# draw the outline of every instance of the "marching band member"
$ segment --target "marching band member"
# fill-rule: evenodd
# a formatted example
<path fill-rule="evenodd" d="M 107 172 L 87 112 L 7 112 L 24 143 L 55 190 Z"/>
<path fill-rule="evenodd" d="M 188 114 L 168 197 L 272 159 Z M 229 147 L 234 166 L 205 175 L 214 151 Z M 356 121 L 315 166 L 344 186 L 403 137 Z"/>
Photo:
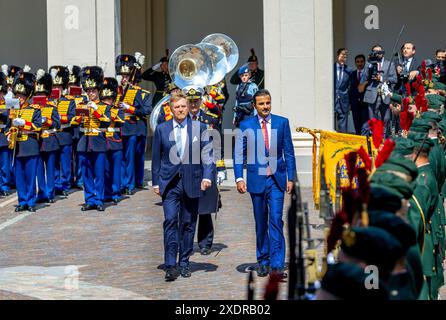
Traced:
<path fill-rule="evenodd" d="M 144 162 L 147 132 L 147 123 L 146 118 L 152 111 L 150 95 L 140 87 L 136 85 L 139 69 L 144 63 L 144 56 L 137 52 L 134 56 L 125 54 L 117 57 L 116 62 L 116 74 L 120 76 L 121 80 L 121 85 L 124 87 L 129 86 L 124 98 L 119 97 L 120 105 L 125 114 L 124 118 L 125 122 L 122 131 L 123 147 L 124 153 L 122 179 L 122 187 L 127 195 L 131 195 L 135 193 L 135 188 L 143 188 L 144 172 Z"/>
<path fill-rule="evenodd" d="M 55 191 L 55 180 L 56 158 L 59 148 L 59 143 L 56 134 L 57 131 L 60 127 L 60 117 L 57 108 L 56 102 L 52 100 L 46 100 L 50 97 L 52 90 L 52 83 L 53 81 L 52 76 L 41 69 L 37 71 L 34 98 L 41 96 L 46 101 L 40 105 L 42 124 L 40 139 L 41 137 L 40 153 L 37 168 L 38 191 L 37 200 L 39 203 L 43 202 L 54 203 Z"/>
<path fill-rule="evenodd" d="M 80 210 L 84 211 L 93 210 L 104 211 L 104 193 L 105 183 L 104 179 L 107 147 L 105 132 L 110 123 L 110 106 L 100 102 L 99 97 L 99 93 L 103 86 L 104 76 L 103 70 L 100 67 L 94 66 L 82 68 L 82 85 L 88 96 L 89 102 L 84 107 L 86 114 L 76 116 L 75 121 L 81 125 L 80 130 L 83 134 L 78 144 L 77 149 L 83 159 L 81 164 L 84 187 L 84 191 L 85 203 Z"/>
<path fill-rule="evenodd" d="M 9 144 L 7 140 L 6 133 L 8 131 L 10 126 L 9 111 L 10 110 L 6 109 L 4 97 L 8 92 L 8 88 L 6 79 L 6 75 L 2 72 L 0 72 L 0 195 L 5 197 L 9 195 L 10 191 L 10 183 L 11 173 L 10 175 L 11 152 L 8 146 Z"/>
<path fill-rule="evenodd" d="M 36 184 L 37 166 L 39 154 L 39 145 L 38 136 L 40 132 L 42 124 L 42 119 L 39 105 L 30 104 L 30 100 L 34 92 L 36 78 L 34 74 L 27 72 L 30 70 L 24 67 L 24 71 L 17 74 L 12 87 L 13 93 L 20 101 L 20 110 L 13 115 L 12 126 L 9 133 L 9 139 L 15 140 L 14 166 L 15 170 L 16 186 L 18 197 L 18 205 L 14 211 L 21 212 L 27 210 L 30 212 L 35 212 L 36 194 Z M 15 137 L 15 130 L 17 134 Z"/>

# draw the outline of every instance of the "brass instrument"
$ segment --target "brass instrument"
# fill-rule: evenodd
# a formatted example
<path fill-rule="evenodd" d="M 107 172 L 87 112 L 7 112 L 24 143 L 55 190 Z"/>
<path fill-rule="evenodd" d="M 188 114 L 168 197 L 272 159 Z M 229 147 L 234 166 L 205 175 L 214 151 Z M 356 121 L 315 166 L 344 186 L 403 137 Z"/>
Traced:
<path fill-rule="evenodd" d="M 8 148 L 12 150 L 15 150 L 17 139 L 19 131 L 20 130 L 16 127 L 12 127 L 9 129 L 8 138 Z"/>

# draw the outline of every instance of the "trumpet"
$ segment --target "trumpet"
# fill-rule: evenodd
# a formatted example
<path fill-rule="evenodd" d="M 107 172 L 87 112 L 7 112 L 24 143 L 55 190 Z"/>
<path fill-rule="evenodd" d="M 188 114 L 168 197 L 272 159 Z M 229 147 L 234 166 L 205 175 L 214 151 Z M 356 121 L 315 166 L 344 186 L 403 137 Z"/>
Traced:
<path fill-rule="evenodd" d="M 12 127 L 9 129 L 8 136 L 8 148 L 12 150 L 15 150 L 16 146 L 17 139 L 19 131 L 20 130 L 16 127 Z"/>

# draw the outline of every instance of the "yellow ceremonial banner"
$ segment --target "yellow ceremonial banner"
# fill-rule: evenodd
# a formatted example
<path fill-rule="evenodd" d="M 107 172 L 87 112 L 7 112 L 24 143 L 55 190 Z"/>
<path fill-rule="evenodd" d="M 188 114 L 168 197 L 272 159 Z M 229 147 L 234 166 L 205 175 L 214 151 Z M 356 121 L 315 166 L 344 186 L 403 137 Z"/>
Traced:
<path fill-rule="evenodd" d="M 366 139 L 372 139 L 364 136 L 346 134 L 324 131 L 310 131 L 309 132 L 314 137 L 313 144 L 313 194 L 316 209 L 319 209 L 320 200 L 321 178 L 322 173 L 330 195 L 332 203 L 335 204 L 336 198 L 337 183 L 341 183 L 340 187 L 344 187 L 349 185 L 349 181 L 346 169 L 345 159 L 345 155 L 351 152 L 360 150 L 361 145 L 366 151 L 370 146 L 373 154 L 373 145 L 370 140 L 369 147 Z M 337 180 L 337 170 L 339 170 L 340 177 Z M 319 148 L 316 147 L 319 140 Z M 359 161 L 358 166 L 362 165 Z"/>

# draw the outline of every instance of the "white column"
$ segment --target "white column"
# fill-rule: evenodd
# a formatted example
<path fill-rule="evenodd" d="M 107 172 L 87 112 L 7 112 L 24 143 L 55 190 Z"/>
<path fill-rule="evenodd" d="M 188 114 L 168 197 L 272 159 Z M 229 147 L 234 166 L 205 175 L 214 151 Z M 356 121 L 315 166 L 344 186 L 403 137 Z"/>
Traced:
<path fill-rule="evenodd" d="M 266 87 L 271 91 L 273 112 L 288 118 L 292 127 L 293 137 L 297 158 L 298 173 L 302 184 L 311 186 L 311 165 L 312 141 L 311 136 L 295 133 L 295 127 L 304 127 L 331 130 L 333 125 L 333 104 L 332 71 L 333 33 L 332 0 L 264 0 L 264 26 L 265 72 Z"/>
<path fill-rule="evenodd" d="M 59 64 L 64 65 L 74 64 L 81 66 L 94 65 L 98 65 L 104 68 L 107 76 L 114 76 L 115 42 L 115 0 L 47 0 L 48 58 L 48 66 Z"/>

